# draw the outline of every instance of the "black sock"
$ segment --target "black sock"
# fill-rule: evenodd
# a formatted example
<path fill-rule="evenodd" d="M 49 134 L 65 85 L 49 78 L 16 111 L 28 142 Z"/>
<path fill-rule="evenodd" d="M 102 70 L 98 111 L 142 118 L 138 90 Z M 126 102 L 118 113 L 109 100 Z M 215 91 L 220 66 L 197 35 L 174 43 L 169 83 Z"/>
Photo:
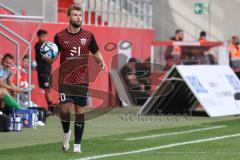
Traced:
<path fill-rule="evenodd" d="M 70 113 L 69 112 L 67 113 L 60 112 L 60 115 L 62 126 L 64 133 L 68 133 L 69 132 L 70 122 Z"/>
<path fill-rule="evenodd" d="M 75 140 L 75 144 L 81 144 L 81 142 L 83 134 L 85 122 L 84 118 L 84 114 L 76 114 L 75 117 L 76 115 L 75 120 L 74 130 Z"/>
<path fill-rule="evenodd" d="M 62 125 L 64 133 L 68 133 L 69 131 L 70 122 L 63 121 L 61 120 Z"/>

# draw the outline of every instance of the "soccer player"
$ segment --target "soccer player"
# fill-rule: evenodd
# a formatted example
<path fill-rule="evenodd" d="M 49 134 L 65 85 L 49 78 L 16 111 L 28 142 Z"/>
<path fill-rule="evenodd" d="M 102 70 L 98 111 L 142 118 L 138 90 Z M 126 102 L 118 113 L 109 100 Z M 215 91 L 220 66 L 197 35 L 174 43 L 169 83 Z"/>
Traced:
<path fill-rule="evenodd" d="M 40 50 L 42 44 L 47 41 L 47 34 L 48 34 L 46 30 L 39 29 L 37 33 L 38 38 L 38 42 L 35 45 L 35 54 L 37 63 L 37 67 L 38 79 L 39 87 L 44 90 L 45 94 L 45 98 L 48 104 L 48 110 L 53 113 L 54 111 L 53 104 L 51 96 L 50 82 L 49 81 L 51 73 L 52 67 L 50 63 L 49 64 L 45 58 L 41 55 Z"/>
<path fill-rule="evenodd" d="M 75 135 L 74 146 L 73 152 L 81 153 L 81 141 L 84 129 L 85 122 L 84 115 L 84 108 L 87 104 L 88 80 L 88 60 L 89 52 L 91 52 L 94 58 L 101 68 L 105 70 L 105 63 L 100 52 L 96 41 L 94 35 L 90 32 L 86 30 L 81 28 L 82 20 L 82 11 L 80 5 L 75 4 L 70 6 L 67 13 L 69 24 L 68 28 L 65 29 L 55 35 L 54 41 L 57 45 L 59 49 L 60 53 L 60 58 L 59 81 L 58 80 L 61 105 L 60 106 L 60 116 L 64 134 L 63 142 L 62 146 L 64 151 L 67 151 L 69 148 L 69 141 L 71 132 L 69 128 L 70 122 L 70 110 L 71 104 L 74 108 L 75 112 L 75 116 L 74 135 Z"/>

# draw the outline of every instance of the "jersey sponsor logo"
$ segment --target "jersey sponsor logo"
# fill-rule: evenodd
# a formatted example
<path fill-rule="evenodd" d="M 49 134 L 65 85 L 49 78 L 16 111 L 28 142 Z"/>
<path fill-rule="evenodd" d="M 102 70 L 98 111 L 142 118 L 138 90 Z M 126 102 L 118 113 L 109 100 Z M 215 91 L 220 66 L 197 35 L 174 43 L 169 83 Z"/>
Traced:
<path fill-rule="evenodd" d="M 70 54 L 73 58 L 73 56 L 80 56 L 81 50 L 81 48 L 79 47 L 74 47 L 70 50 Z"/>
<path fill-rule="evenodd" d="M 70 57 L 65 58 L 68 60 L 74 60 L 79 59 L 77 60 L 82 59 L 83 59 L 83 56 L 81 54 L 81 47 L 80 46 L 78 47 L 72 47 L 72 49 L 70 51 Z"/>

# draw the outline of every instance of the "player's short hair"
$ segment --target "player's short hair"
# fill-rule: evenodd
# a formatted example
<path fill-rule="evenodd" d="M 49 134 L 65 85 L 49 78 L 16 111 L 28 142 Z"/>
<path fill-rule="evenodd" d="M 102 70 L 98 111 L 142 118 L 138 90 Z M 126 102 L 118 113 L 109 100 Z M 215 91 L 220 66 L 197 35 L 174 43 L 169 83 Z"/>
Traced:
<path fill-rule="evenodd" d="M 2 61 L 3 61 L 7 58 L 9 58 L 13 60 L 14 58 L 14 56 L 12 54 L 8 53 L 7 53 L 3 56 Z"/>
<path fill-rule="evenodd" d="M 201 31 L 200 33 L 200 37 L 206 37 L 206 35 L 207 35 L 205 31 Z"/>
<path fill-rule="evenodd" d="M 232 36 L 233 41 L 234 39 L 238 39 L 238 36 L 234 35 L 235 36 Z"/>
<path fill-rule="evenodd" d="M 24 55 L 23 60 L 26 59 L 30 58 L 29 57 L 28 55 Z"/>
<path fill-rule="evenodd" d="M 37 36 L 40 36 L 48 33 L 46 30 L 40 29 L 37 31 Z"/>
<path fill-rule="evenodd" d="M 136 63 L 137 61 L 137 59 L 135 58 L 130 58 L 128 62 L 131 63 Z"/>
<path fill-rule="evenodd" d="M 80 5 L 78 4 L 74 4 L 70 6 L 67 11 L 67 15 L 70 16 L 71 14 L 72 9 L 73 10 L 82 11 L 82 9 Z"/>
<path fill-rule="evenodd" d="M 177 34 L 181 32 L 183 32 L 183 30 L 181 29 L 177 29 L 175 32 L 175 34 Z"/>

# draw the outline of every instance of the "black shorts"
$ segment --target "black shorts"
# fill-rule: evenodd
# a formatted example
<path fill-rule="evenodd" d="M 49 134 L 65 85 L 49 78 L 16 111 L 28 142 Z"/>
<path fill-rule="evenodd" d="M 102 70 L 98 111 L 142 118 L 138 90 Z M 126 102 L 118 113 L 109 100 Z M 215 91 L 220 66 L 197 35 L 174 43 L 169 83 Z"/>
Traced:
<path fill-rule="evenodd" d="M 49 89 L 51 85 L 51 83 L 50 79 L 51 73 L 48 72 L 44 73 L 38 72 L 38 83 L 40 88 L 45 89 Z"/>
<path fill-rule="evenodd" d="M 77 84 L 71 85 L 61 84 L 59 85 L 60 101 L 62 104 L 71 102 L 75 104 L 83 107 L 87 105 L 88 88 L 88 84 L 84 84 L 86 83 L 82 84 Z"/>

